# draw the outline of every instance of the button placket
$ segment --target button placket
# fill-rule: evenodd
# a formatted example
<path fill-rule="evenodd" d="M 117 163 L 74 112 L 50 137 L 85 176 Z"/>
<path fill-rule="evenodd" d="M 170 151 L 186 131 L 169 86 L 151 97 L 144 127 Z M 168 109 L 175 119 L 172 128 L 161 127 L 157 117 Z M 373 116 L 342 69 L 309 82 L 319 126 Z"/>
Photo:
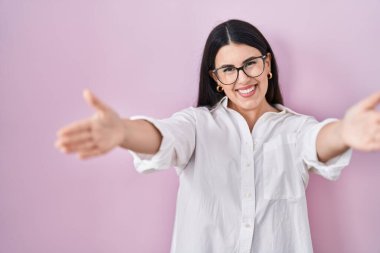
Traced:
<path fill-rule="evenodd" d="M 246 134 L 242 135 L 244 140 L 241 144 L 241 192 L 242 210 L 242 214 L 241 227 L 240 240 L 240 252 L 249 252 L 251 246 L 254 228 L 255 203 L 254 194 L 254 171 L 253 148 L 252 138 L 251 134 L 246 133 L 246 124 L 243 128 L 239 129 Z"/>

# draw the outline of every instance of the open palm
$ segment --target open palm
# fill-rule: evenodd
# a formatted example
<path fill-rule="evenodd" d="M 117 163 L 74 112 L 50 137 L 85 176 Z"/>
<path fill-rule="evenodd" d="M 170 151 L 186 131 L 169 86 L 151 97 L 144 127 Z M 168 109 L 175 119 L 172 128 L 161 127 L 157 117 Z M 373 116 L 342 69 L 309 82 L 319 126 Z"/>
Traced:
<path fill-rule="evenodd" d="M 75 122 L 68 125 L 59 130 L 57 134 L 58 139 L 55 143 L 56 147 L 67 153 L 78 153 L 79 158 L 84 159 L 93 156 L 100 155 L 106 153 L 123 142 L 124 136 L 124 128 L 123 121 L 115 111 L 101 101 L 89 91 L 85 90 L 83 94 L 85 99 L 97 112 L 90 118 Z"/>
<path fill-rule="evenodd" d="M 361 101 L 355 105 L 350 108 L 343 119 L 343 123 L 342 136 L 346 144 L 355 149 L 363 151 L 373 151 L 380 150 L 380 112 L 376 110 L 376 106 L 380 103 L 380 92 L 378 92 Z"/>

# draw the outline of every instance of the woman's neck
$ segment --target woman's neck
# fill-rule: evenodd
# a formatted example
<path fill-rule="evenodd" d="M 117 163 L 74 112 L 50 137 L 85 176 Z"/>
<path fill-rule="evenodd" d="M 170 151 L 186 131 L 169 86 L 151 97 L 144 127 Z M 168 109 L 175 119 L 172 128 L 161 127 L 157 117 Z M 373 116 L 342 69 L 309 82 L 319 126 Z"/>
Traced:
<path fill-rule="evenodd" d="M 251 110 L 245 110 L 240 108 L 236 108 L 234 105 L 230 106 L 230 103 L 228 103 L 230 108 L 240 113 L 246 121 L 248 125 L 250 132 L 252 132 L 254 126 L 257 121 L 264 113 L 269 112 L 279 112 L 279 110 L 272 106 L 266 101 L 264 101 L 261 106 L 255 109 Z"/>

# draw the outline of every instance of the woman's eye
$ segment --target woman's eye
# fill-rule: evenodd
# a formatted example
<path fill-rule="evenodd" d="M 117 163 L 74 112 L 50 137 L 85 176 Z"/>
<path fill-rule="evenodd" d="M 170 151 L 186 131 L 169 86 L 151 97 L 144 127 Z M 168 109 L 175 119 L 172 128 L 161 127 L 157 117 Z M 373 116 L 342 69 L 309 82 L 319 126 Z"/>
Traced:
<path fill-rule="evenodd" d="M 257 64 L 257 60 L 252 60 L 254 61 L 251 61 L 247 63 L 246 62 L 246 66 L 249 66 Z"/>
<path fill-rule="evenodd" d="M 226 67 L 228 68 L 225 68 L 224 67 L 223 72 L 230 72 L 234 70 L 234 68 L 230 67 Z"/>

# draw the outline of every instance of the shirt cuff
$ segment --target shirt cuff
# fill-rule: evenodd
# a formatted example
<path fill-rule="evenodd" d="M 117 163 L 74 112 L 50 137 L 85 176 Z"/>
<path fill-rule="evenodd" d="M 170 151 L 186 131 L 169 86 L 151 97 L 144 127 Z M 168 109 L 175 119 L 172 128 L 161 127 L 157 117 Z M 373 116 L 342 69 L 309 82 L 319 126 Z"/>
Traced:
<path fill-rule="evenodd" d="M 332 122 L 337 121 L 337 119 L 331 118 L 323 121 L 315 125 L 305 134 L 304 153 L 304 162 L 309 170 L 329 180 L 337 180 L 339 177 L 343 168 L 349 164 L 352 154 L 352 150 L 351 148 L 347 150 L 341 154 L 331 159 L 326 162 L 319 161 L 317 154 L 317 150 L 316 146 L 317 138 L 319 131 L 326 125 Z"/>
<path fill-rule="evenodd" d="M 173 146 L 174 139 L 170 132 L 166 130 L 166 128 L 162 125 L 161 125 L 159 120 L 144 116 L 134 116 L 129 118 L 132 120 L 143 119 L 153 124 L 160 132 L 162 136 L 162 140 L 158 152 L 155 154 L 147 154 L 135 152 L 128 149 L 128 151 L 132 156 L 134 165 L 136 169 L 139 173 L 149 173 L 153 172 L 157 170 L 161 170 L 166 169 L 170 167 L 170 162 L 173 158 L 169 157 L 172 153 L 167 151 Z"/>

